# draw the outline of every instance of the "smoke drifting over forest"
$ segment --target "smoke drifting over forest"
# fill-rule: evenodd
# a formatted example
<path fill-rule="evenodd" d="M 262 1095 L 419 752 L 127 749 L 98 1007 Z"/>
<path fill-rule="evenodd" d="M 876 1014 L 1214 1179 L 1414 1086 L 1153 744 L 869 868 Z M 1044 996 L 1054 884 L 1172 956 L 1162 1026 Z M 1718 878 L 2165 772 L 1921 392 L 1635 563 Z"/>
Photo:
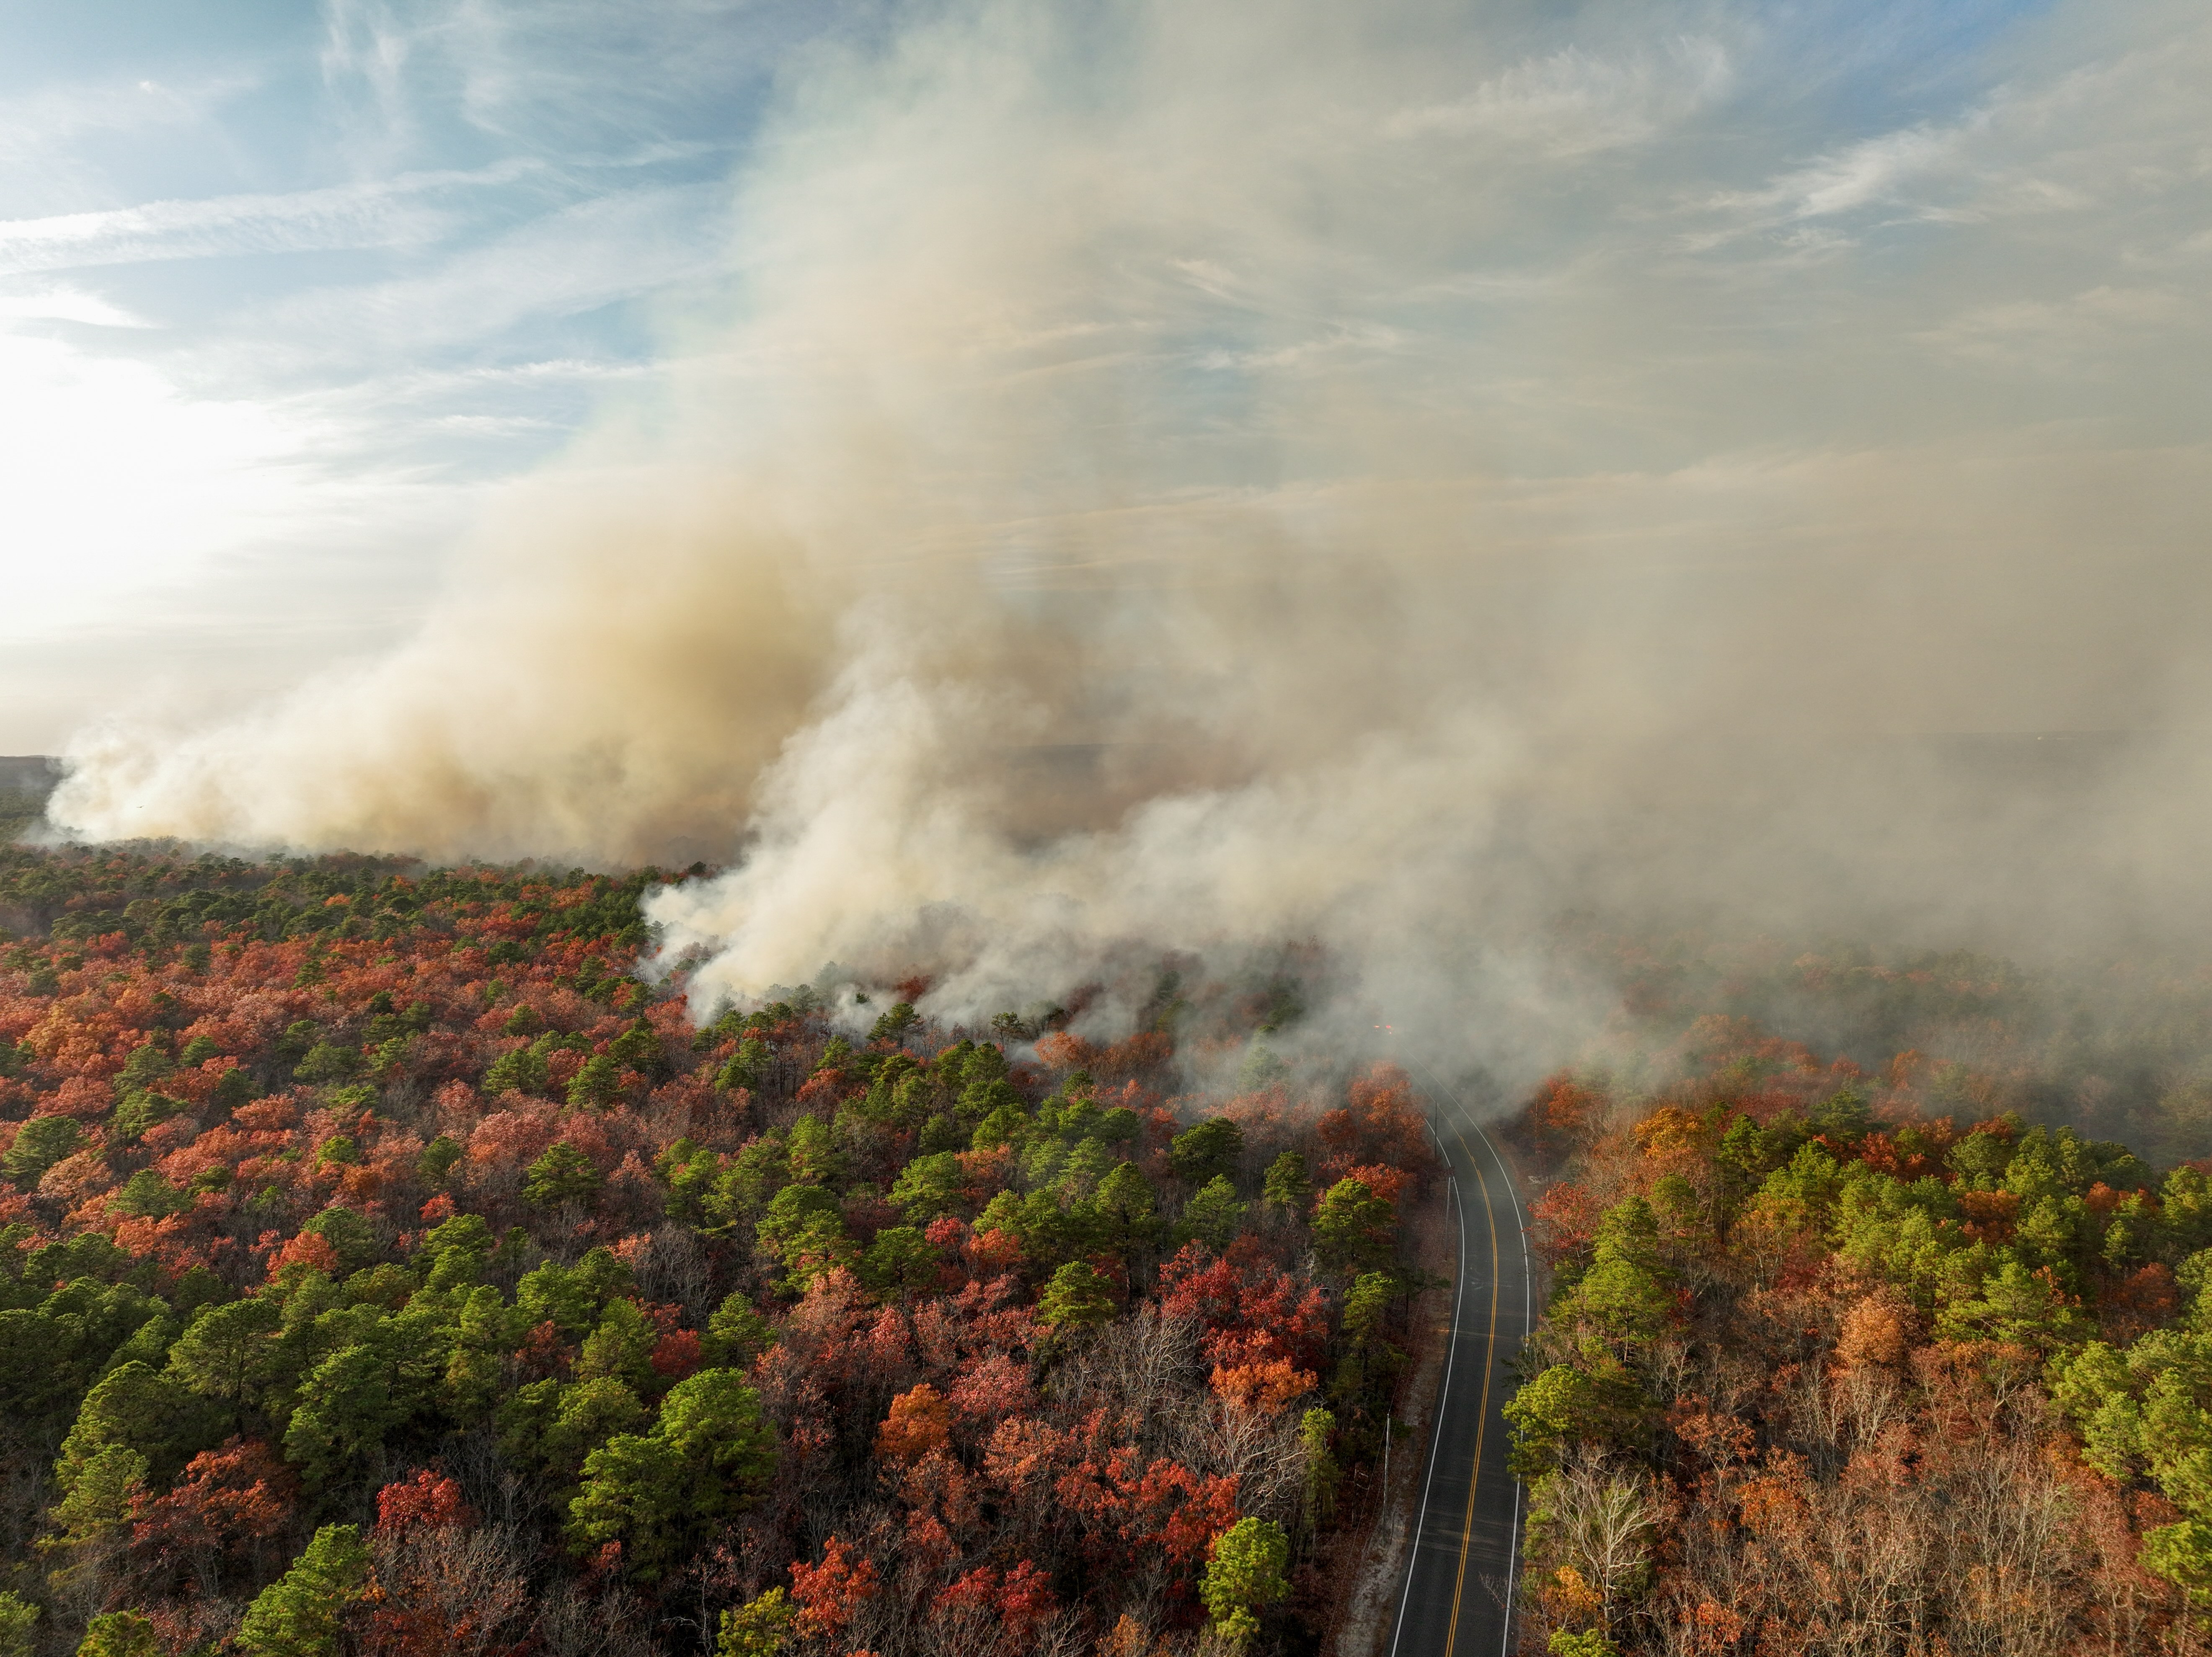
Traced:
<path fill-rule="evenodd" d="M 1840 5 L 1782 25 L 1760 9 L 1299 4 L 957 5 L 795 64 L 738 190 L 742 313 L 709 339 L 686 336 L 674 393 L 629 407 L 492 513 L 413 644 L 216 729 L 88 732 L 52 816 L 76 833 L 459 856 L 729 862 L 731 872 L 664 895 L 652 913 L 713 993 L 807 980 L 831 959 L 864 973 L 933 972 L 947 1007 L 1095 976 L 1116 954 L 1317 938 L 1356 962 L 1379 1003 L 1434 1017 L 1474 998 L 1533 1052 L 1577 1017 L 1522 966 L 1524 943 L 1565 911 L 2034 949 L 2180 938 L 2208 919 L 2201 852 L 2212 757 L 2206 630 L 2207 109 L 2212 25 L 2195 4 L 2063 5 L 2002 29 Z M 1955 740 L 2033 731 L 2133 731 L 2128 741 Z"/>

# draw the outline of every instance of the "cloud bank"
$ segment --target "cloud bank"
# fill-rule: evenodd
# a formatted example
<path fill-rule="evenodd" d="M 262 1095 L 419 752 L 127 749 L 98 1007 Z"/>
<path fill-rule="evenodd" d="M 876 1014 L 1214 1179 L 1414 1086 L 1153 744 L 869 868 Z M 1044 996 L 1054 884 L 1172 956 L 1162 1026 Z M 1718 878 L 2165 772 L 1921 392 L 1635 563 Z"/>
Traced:
<path fill-rule="evenodd" d="M 811 978 L 830 960 L 865 974 L 931 971 L 948 1010 L 1096 978 L 1126 953 L 1316 938 L 1359 963 L 1370 994 L 1443 1025 L 1479 998 L 1492 1045 L 1543 1050 L 1565 1014 L 1525 962 L 1561 913 L 1864 928 L 2017 946 L 2195 924 L 2205 785 L 2206 405 L 2210 22 L 2181 3 L 1990 15 L 1931 41 L 1925 19 L 1738 8 L 1330 6 L 951 4 L 796 48 L 734 193 L 736 317 L 672 340 L 678 367 L 488 514 L 426 627 L 400 651 L 215 728 L 88 732 L 53 814 L 77 833 L 465 855 L 729 862 L 652 907 L 705 999 Z M 2166 732 L 2038 750 L 1950 733 Z"/>

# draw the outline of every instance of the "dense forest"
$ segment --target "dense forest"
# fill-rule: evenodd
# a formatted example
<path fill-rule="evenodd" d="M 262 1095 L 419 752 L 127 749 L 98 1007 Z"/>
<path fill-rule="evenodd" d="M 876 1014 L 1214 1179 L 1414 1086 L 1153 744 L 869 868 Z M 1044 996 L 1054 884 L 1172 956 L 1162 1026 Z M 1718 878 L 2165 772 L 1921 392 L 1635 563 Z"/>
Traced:
<path fill-rule="evenodd" d="M 1094 1045 L 1058 1010 L 951 1029 L 918 1017 L 921 981 L 862 1000 L 800 988 L 695 1028 L 677 983 L 641 982 L 639 895 L 663 876 L 425 867 L 352 857 L 258 864 L 152 849 L 15 849 L 0 865 L 0 1653 L 1102 1653 L 1318 1649 L 1363 1563 L 1384 1437 L 1415 1344 L 1408 1228 L 1437 1173 L 1407 1080 L 1388 1066 L 1285 1082 L 1264 1035 L 1298 1013 L 1297 962 L 1231 983 L 1164 968 L 1133 1035 Z M 1215 1096 L 1184 1092 L 1177 1058 L 1200 1050 L 1239 1083 Z"/>
<path fill-rule="evenodd" d="M 0 1654 L 957 1654 L 1316 1652 L 1340 1637 L 1384 1498 L 1376 1472 L 1424 1343 L 1417 1239 L 1440 1173 L 1411 1086 L 1389 1065 L 1287 1071 L 1269 1042 L 1319 990 L 1321 963 L 1295 950 L 1226 980 L 1171 960 L 1125 1039 L 1085 1041 L 1079 1010 L 1036 1006 L 953 1029 L 918 1015 L 928 985 L 797 986 L 696 1025 L 680 980 L 641 980 L 640 896 L 668 875 L 425 866 L 360 857 L 252 863 L 167 849 L 9 849 L 0 871 Z M 1567 932 L 1554 959 L 1599 982 L 1616 1011 L 1582 1064 L 1547 1081 L 1512 1122 L 1550 1298 L 1508 1412 L 1529 1496 L 1522 1646 L 1558 1654 L 2202 1652 L 2212 1601 L 2212 1182 L 2203 1151 L 2212 1034 L 2197 974 L 2144 963 L 2042 978 L 1984 959 Z"/>
<path fill-rule="evenodd" d="M 1588 1004 L 1608 1010 L 1610 1023 L 1595 1061 L 1632 1093 L 1672 1076 L 1685 1034 L 1702 1018 L 1736 1018 L 1877 1072 L 1903 1055 L 1917 1073 L 1911 1096 L 1929 1113 L 1971 1121 L 2006 1113 L 2124 1142 L 2150 1160 L 2166 1165 L 2212 1152 L 2212 977 L 2203 958 L 2149 950 L 2060 952 L 2031 964 L 1961 950 L 1878 950 L 1863 941 L 1699 934 L 1620 934 L 1587 923 L 1561 928 L 1545 951 Z"/>
<path fill-rule="evenodd" d="M 1551 1080 L 1517 1118 L 1513 1136 L 1528 1167 L 1553 1177 L 1534 1211 L 1534 1240 L 1550 1268 L 1551 1298 L 1510 1405 L 1517 1469 L 1530 1483 L 1523 1594 L 1525 1648 L 1559 1654 L 2106 1654 L 2203 1651 L 2212 1575 L 2212 1162 L 2154 1168 L 2123 1145 L 2026 1119 L 2039 1078 L 2011 1064 L 1993 1072 L 1906 1051 L 1875 1071 L 1768 1035 L 1747 1018 L 1707 1016 L 1653 1047 L 1650 1009 L 1626 1016 L 1601 1060 Z M 2005 990 L 1924 969 L 1844 986 L 1844 996 L 1990 1000 Z M 1802 986 L 1822 962 L 1792 965 Z"/>

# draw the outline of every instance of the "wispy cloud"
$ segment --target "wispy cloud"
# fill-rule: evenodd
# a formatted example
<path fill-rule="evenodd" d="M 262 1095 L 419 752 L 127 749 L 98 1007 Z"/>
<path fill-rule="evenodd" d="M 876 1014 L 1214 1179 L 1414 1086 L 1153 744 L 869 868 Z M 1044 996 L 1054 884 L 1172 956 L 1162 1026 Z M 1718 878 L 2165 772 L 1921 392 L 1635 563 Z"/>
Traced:
<path fill-rule="evenodd" d="M 438 197 L 513 183 L 540 164 L 519 160 L 471 172 L 420 173 L 386 180 L 299 191 L 160 201 L 128 208 L 0 222 L 0 275 L 195 258 L 422 245 L 449 233 L 462 221 Z"/>
<path fill-rule="evenodd" d="M 346 360 L 401 347 L 419 353 L 490 338 L 530 318 L 569 316 L 723 270 L 726 255 L 726 192 L 717 185 L 636 189 L 596 197 L 539 217 L 455 254 L 424 274 L 367 285 L 325 288 L 298 295 L 274 307 L 256 325 L 273 329 L 301 353 Z"/>
<path fill-rule="evenodd" d="M 842 9 L 806 0 L 661 0 L 650 6 L 612 6 L 590 0 L 325 0 L 321 74 L 357 161 L 387 168 L 438 143 L 456 121 L 512 147 L 565 155 L 649 143 L 678 128 L 703 126 L 727 135 L 744 130 L 782 55 L 797 39 L 838 25 Z"/>
<path fill-rule="evenodd" d="M 27 94 L 0 98 L 0 167 L 7 171 L 10 196 L 64 192 L 77 187 L 86 173 L 79 151 L 83 142 L 93 136 L 143 132 L 200 125 L 218 108 L 257 84 L 252 74 L 230 73 L 149 79 L 134 76 L 50 86 Z"/>
<path fill-rule="evenodd" d="M 62 321 L 107 328 L 146 329 L 155 325 L 109 302 L 101 297 L 70 288 L 62 287 L 12 294 L 0 294 L 0 319 Z"/>
<path fill-rule="evenodd" d="M 1765 232 L 1787 246 L 1843 247 L 1876 226 L 1964 226 L 2069 214 L 2094 218 L 2121 204 L 2200 188 L 2206 175 L 2202 130 L 2203 88 L 2212 72 L 2212 35 L 2200 15 L 2156 45 L 2114 54 L 2051 78 L 2002 85 L 1947 118 L 1924 119 L 1838 143 L 1750 188 L 1713 192 L 1698 205 L 1721 216 L 1723 228 L 1695 240 L 1707 248 L 1723 246 L 1745 232 Z"/>
<path fill-rule="evenodd" d="M 1764 198 L 1796 220 L 1816 219 L 1855 211 L 1871 204 L 1894 203 L 1905 185 L 1953 166 L 1963 150 L 1968 127 L 1917 128 L 1884 134 L 1819 160 L 1809 166 L 1777 179 Z"/>
<path fill-rule="evenodd" d="M 1486 137 L 1560 158 L 1645 143 L 1724 97 L 1732 82 L 1730 56 L 1719 40 L 1685 37 L 1658 49 L 1607 58 L 1575 47 L 1526 60 L 1482 82 L 1465 98 L 1400 112 L 1385 124 L 1388 136 L 1403 139 Z"/>
<path fill-rule="evenodd" d="M 1967 308 L 1945 323 L 1916 336 L 1921 341 L 1966 359 L 2047 375 L 2114 377 L 2134 372 L 2133 358 L 2144 344 L 2156 339 L 2176 349 L 2212 328 L 2202 305 L 2172 288 L 2102 285 L 2057 300 L 2021 300 Z"/>

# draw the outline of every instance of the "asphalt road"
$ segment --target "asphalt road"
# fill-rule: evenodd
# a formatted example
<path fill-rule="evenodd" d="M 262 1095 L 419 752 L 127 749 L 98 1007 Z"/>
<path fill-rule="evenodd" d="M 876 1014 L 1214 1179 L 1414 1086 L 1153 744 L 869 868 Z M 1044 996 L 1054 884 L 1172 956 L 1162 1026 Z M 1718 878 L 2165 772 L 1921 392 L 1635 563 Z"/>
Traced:
<path fill-rule="evenodd" d="M 1390 1648 L 1391 1657 L 1492 1657 L 1512 1649 L 1513 1605 L 1523 1490 L 1506 1466 L 1509 1430 L 1499 1411 L 1516 1385 L 1510 1367 L 1533 1319 L 1531 1278 L 1518 1198 L 1496 1146 L 1452 1094 L 1429 1077 L 1438 1110 L 1437 1135 L 1450 1168 L 1461 1238 L 1450 1344 L 1411 1555 Z"/>

